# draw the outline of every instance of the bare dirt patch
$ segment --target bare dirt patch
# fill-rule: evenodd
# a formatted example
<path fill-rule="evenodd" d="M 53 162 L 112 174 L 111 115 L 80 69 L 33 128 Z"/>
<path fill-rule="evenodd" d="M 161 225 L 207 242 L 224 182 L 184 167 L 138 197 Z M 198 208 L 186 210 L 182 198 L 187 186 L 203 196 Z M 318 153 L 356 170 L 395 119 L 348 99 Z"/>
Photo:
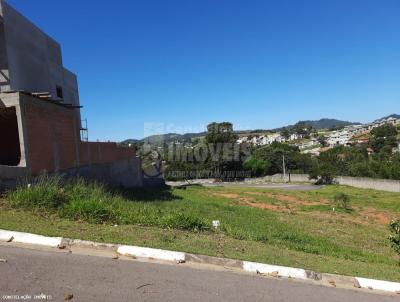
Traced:
<path fill-rule="evenodd" d="M 272 193 L 264 192 L 266 193 L 258 192 L 245 192 L 245 194 L 260 196 L 265 196 L 269 198 L 273 199 L 290 204 L 304 205 L 307 206 L 316 205 L 327 204 L 330 202 L 326 200 L 321 200 L 317 202 L 307 201 L 299 199 L 295 196 L 287 195 Z"/>
<path fill-rule="evenodd" d="M 240 197 L 240 195 L 239 194 L 231 193 L 212 193 L 213 196 L 223 197 L 232 199 L 236 199 Z"/>
<path fill-rule="evenodd" d="M 352 216 L 348 214 L 341 213 L 335 212 L 323 212 L 316 211 L 312 212 L 302 212 L 301 214 L 317 218 L 317 219 L 328 220 L 350 223 L 355 223 L 364 225 L 368 225 L 368 221 L 365 220 L 358 216 Z"/>
<path fill-rule="evenodd" d="M 259 192 L 245 192 L 245 194 L 258 196 L 262 196 L 266 194 L 265 193 Z"/>
<path fill-rule="evenodd" d="M 221 197 L 228 198 L 233 200 L 237 200 L 241 202 L 254 202 L 254 199 L 250 197 L 245 197 L 238 195 L 240 194 L 230 193 L 226 193 L 223 192 L 219 193 L 213 193 L 210 195 Z"/>
<path fill-rule="evenodd" d="M 238 205 L 247 206 L 260 209 L 266 210 L 270 210 L 276 212 L 287 212 L 289 213 L 293 211 L 288 207 L 286 207 L 282 205 L 277 205 L 261 203 L 251 202 L 241 201 L 243 202 L 236 203 L 231 205 Z"/>
<path fill-rule="evenodd" d="M 280 204 L 274 204 L 259 202 L 251 197 L 243 197 L 238 194 L 226 193 L 213 193 L 212 195 L 216 196 L 220 196 L 228 198 L 235 200 L 231 205 L 236 206 L 240 205 L 245 206 L 277 212 L 286 213 L 291 213 L 296 210 L 301 206 L 307 206 L 318 205 L 327 203 L 329 202 L 324 200 L 321 202 L 313 202 L 301 200 L 294 196 L 274 193 L 264 192 L 244 192 L 245 195 L 266 197 L 280 202 Z"/>
<path fill-rule="evenodd" d="M 311 212 L 305 212 L 302 214 L 312 216 L 317 218 L 326 219 L 334 219 L 338 220 L 366 225 L 373 223 L 377 223 L 383 225 L 388 225 L 393 217 L 389 213 L 376 211 L 376 210 L 372 208 L 367 208 L 369 209 L 360 210 L 357 215 L 352 215 L 343 213 L 333 212 L 325 212 L 325 213 L 317 211 Z M 358 211 L 358 209 L 355 210 Z"/>
<path fill-rule="evenodd" d="M 242 197 L 238 199 L 239 201 L 244 202 L 254 203 L 256 201 L 252 198 L 248 197 Z"/>
<path fill-rule="evenodd" d="M 364 220 L 371 220 L 384 225 L 388 225 L 393 217 L 388 213 L 384 212 L 380 212 L 373 209 L 372 208 L 368 208 L 363 211 L 360 212 L 360 214 Z"/>

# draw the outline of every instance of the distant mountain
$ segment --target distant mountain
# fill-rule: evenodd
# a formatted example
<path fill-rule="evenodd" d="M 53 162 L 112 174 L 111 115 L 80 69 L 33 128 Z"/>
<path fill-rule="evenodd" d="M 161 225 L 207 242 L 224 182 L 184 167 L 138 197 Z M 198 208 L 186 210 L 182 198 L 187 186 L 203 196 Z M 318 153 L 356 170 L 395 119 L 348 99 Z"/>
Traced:
<path fill-rule="evenodd" d="M 343 127 L 351 125 L 359 124 L 361 123 L 356 122 L 352 122 L 339 120 L 335 119 L 323 118 L 319 120 L 307 120 L 303 121 L 306 125 L 311 126 L 315 129 L 319 130 L 324 129 L 340 128 Z M 273 131 L 279 132 L 286 128 L 291 128 L 295 125 L 289 125 L 289 126 L 273 129 Z"/>
<path fill-rule="evenodd" d="M 141 143 L 140 142 L 140 140 L 134 139 L 128 139 L 126 140 L 125 140 L 119 143 L 126 145 L 131 144 Z"/>
<path fill-rule="evenodd" d="M 343 127 L 351 125 L 359 124 L 361 123 L 345 121 L 334 119 L 324 118 L 317 121 L 305 121 L 306 124 L 309 125 L 318 130 L 323 129 L 327 129 L 334 128 Z"/>
<path fill-rule="evenodd" d="M 156 145 L 160 145 L 164 143 L 168 143 L 176 141 L 183 142 L 190 142 L 194 138 L 198 138 L 206 136 L 206 132 L 202 132 L 200 133 L 190 133 L 182 134 L 172 133 L 157 135 L 152 135 L 140 140 L 134 139 L 129 139 L 120 143 L 125 144 L 140 144 L 145 142 L 151 144 Z M 339 128 L 344 127 L 350 125 L 360 124 L 360 123 L 327 118 L 323 118 L 319 120 L 307 120 L 303 122 L 317 130 Z M 234 131 L 239 134 L 270 132 L 279 132 L 286 128 L 290 128 L 295 125 L 290 125 L 288 126 L 282 127 L 270 130 L 264 130 L 260 129 L 256 130 L 248 130 Z M 400 115 L 393 114 L 391 115 L 384 118 L 392 117 L 400 119 Z"/>
<path fill-rule="evenodd" d="M 140 140 L 134 139 L 128 139 L 120 143 L 123 144 L 134 144 L 138 143 L 140 144 L 145 143 L 153 145 L 161 145 L 164 143 L 168 143 L 177 141 L 182 142 L 190 142 L 193 138 L 202 137 L 206 135 L 206 132 L 203 132 L 199 133 L 189 133 L 183 134 L 171 133 L 158 135 L 154 135 L 146 137 L 145 138 Z"/>

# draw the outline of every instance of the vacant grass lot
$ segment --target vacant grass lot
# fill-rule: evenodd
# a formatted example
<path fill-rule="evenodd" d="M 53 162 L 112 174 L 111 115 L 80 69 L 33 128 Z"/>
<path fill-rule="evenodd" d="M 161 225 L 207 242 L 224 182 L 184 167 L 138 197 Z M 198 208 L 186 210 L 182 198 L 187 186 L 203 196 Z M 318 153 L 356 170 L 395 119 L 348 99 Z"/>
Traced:
<path fill-rule="evenodd" d="M 110 191 L 97 184 L 87 184 L 81 181 L 63 185 L 59 179 L 43 179 L 38 184 L 9 193 L 0 202 L 0 228 L 103 242 L 131 244 L 211 255 L 305 268 L 317 271 L 400 281 L 400 268 L 398 258 L 390 248 L 388 224 L 391 218 L 400 217 L 400 194 L 335 186 L 331 186 L 315 191 L 289 191 L 248 188 L 209 188 L 198 186 L 147 191 Z M 333 197 L 339 193 L 347 194 L 350 198 L 351 210 L 338 209 Z M 212 220 L 220 220 L 221 226 L 217 232 L 212 229 Z"/>

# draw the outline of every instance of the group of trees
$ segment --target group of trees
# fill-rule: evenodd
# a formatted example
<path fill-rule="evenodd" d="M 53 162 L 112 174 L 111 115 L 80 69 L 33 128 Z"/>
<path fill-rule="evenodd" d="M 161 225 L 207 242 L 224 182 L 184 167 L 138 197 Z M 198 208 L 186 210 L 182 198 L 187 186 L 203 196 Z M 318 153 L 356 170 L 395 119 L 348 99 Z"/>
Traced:
<path fill-rule="evenodd" d="M 205 157 L 203 157 L 199 160 L 194 157 L 193 160 L 185 161 L 171 161 L 167 163 L 166 172 L 165 174 L 167 178 L 172 180 L 185 178 L 187 179 L 191 178 L 206 177 L 219 178 L 225 180 L 231 180 L 242 177 L 239 172 L 243 170 L 243 163 L 241 149 L 236 148 L 238 137 L 233 130 L 233 125 L 227 121 L 222 123 L 212 123 L 207 126 L 207 133 L 203 142 L 199 142 L 196 148 L 201 145 L 203 152 L 206 152 Z M 180 171 L 179 174 L 173 172 Z"/>
<path fill-rule="evenodd" d="M 286 140 L 290 138 L 291 134 L 295 134 L 300 137 L 305 138 L 310 138 L 310 137 L 315 131 L 315 129 L 310 125 L 303 121 L 301 121 L 295 124 L 295 125 L 288 128 L 284 128 L 281 132 L 281 134 Z"/>
<path fill-rule="evenodd" d="M 251 156 L 244 162 L 244 168 L 251 171 L 253 176 L 272 175 L 278 173 L 282 173 L 284 164 L 287 171 L 291 173 L 309 173 L 313 165 L 313 161 L 310 155 L 300 153 L 300 151 L 298 147 L 282 143 L 275 142 L 270 145 L 255 150 Z"/>
<path fill-rule="evenodd" d="M 336 147 L 328 151 L 321 153 L 311 173 L 314 175 L 319 175 L 323 174 L 328 175 L 341 175 L 359 177 L 365 177 L 391 179 L 400 179 L 400 154 L 389 154 L 385 149 L 384 153 L 381 152 L 370 155 L 366 147 Z"/>

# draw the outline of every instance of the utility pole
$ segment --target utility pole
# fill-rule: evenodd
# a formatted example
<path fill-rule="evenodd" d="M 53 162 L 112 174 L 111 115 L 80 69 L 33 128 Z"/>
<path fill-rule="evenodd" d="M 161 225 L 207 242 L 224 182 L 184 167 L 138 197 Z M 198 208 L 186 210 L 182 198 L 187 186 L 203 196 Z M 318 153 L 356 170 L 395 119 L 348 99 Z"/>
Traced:
<path fill-rule="evenodd" d="M 286 178 L 286 170 L 285 159 L 285 155 L 283 154 L 282 160 L 283 170 L 283 175 L 285 181 Z"/>

